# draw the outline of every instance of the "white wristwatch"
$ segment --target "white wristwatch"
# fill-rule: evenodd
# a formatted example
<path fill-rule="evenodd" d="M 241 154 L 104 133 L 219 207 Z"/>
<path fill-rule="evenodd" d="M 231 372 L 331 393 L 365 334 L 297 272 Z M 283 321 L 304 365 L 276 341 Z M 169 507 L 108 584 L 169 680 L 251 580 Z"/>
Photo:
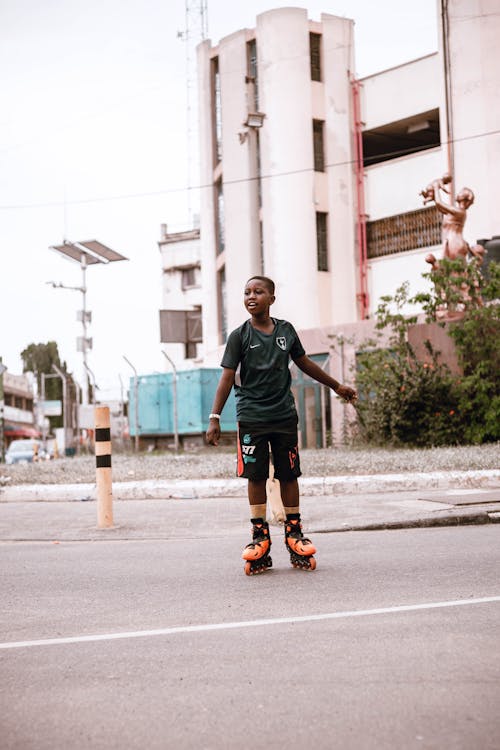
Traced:
<path fill-rule="evenodd" d="M 215 419 L 220 420 L 220 414 L 212 413 L 210 414 L 209 415 L 209 419 Z"/>

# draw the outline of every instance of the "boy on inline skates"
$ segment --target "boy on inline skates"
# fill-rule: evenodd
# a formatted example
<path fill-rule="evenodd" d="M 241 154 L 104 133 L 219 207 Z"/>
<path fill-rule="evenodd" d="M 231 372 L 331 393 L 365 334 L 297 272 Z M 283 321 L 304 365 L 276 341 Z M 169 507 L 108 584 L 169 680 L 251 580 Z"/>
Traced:
<path fill-rule="evenodd" d="M 251 317 L 229 335 L 221 364 L 223 371 L 215 395 L 206 437 L 208 443 L 217 446 L 220 436 L 220 415 L 233 386 L 235 390 L 238 426 L 237 461 L 237 475 L 247 479 L 252 528 L 252 542 L 246 546 L 242 554 L 247 576 L 262 572 L 272 566 L 270 553 L 271 542 L 268 524 L 266 520 L 266 483 L 269 473 L 269 445 L 271 450 L 275 473 L 275 478 L 279 480 L 281 495 L 286 514 L 285 541 L 293 567 L 315 570 L 316 562 L 313 556 L 316 550 L 311 541 L 303 536 L 300 517 L 298 477 L 301 475 L 297 431 L 298 417 L 291 388 L 290 359 L 308 376 L 331 389 L 348 402 L 354 402 L 358 398 L 355 390 L 339 383 L 308 358 L 292 323 L 270 317 L 270 308 L 275 300 L 275 284 L 269 277 L 254 276 L 246 283 L 244 291 L 244 304 Z"/>

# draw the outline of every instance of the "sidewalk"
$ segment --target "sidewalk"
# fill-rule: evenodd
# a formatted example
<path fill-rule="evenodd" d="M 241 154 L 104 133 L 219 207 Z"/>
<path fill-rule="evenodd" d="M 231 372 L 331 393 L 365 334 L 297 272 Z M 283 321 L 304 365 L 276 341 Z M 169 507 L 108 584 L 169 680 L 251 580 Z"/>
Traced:
<path fill-rule="evenodd" d="M 97 508 L 94 485 L 20 485 L 0 488 L 0 541 L 69 541 L 188 538 L 201 538 L 224 535 L 244 536 L 248 513 L 245 482 L 238 480 L 199 480 L 169 482 L 159 481 L 114 483 L 113 488 L 114 529 L 97 530 Z M 302 513 L 305 527 L 310 534 L 358 530 L 384 529 L 500 522 L 500 470 L 467 472 L 439 472 L 342 477 L 306 478 L 300 480 Z"/>
<path fill-rule="evenodd" d="M 480 489 L 500 489 L 500 470 L 484 470 L 482 471 L 416 472 L 412 473 L 313 477 L 301 477 L 299 481 L 302 495 L 318 496 L 405 491 L 415 490 Z M 118 500 L 173 499 L 238 497 L 247 497 L 246 482 L 240 479 L 200 479 L 196 480 L 157 480 L 113 482 L 113 499 Z M 71 484 L 0 485 L 0 502 L 87 501 L 96 499 L 96 483 Z"/>

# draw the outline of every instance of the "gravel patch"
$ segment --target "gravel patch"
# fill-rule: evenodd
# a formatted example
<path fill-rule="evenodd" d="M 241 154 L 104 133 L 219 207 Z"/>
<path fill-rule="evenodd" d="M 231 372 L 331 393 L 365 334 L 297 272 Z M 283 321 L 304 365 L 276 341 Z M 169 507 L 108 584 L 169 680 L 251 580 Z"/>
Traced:
<path fill-rule="evenodd" d="M 302 472 L 305 477 L 343 476 L 442 471 L 464 471 L 498 469 L 500 465 L 500 443 L 477 446 L 466 446 L 425 449 L 366 449 L 352 448 L 306 449 L 301 451 Z M 113 481 L 171 480 L 178 479 L 224 479 L 236 477 L 235 450 L 225 448 L 204 448 L 194 452 L 156 452 L 148 454 L 113 454 Z M 0 485 L 91 483 L 95 481 L 95 456 L 79 456 L 26 465 L 0 466 Z"/>

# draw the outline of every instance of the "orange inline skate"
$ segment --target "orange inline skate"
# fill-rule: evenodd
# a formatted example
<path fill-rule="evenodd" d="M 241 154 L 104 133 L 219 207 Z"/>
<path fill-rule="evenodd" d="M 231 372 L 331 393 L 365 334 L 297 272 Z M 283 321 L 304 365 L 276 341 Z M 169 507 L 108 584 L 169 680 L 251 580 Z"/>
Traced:
<path fill-rule="evenodd" d="M 285 543 L 290 555 L 290 561 L 293 567 L 312 571 L 316 569 L 316 559 L 312 556 L 316 553 L 316 549 L 310 540 L 303 535 L 300 520 L 300 514 L 287 514 L 285 525 Z"/>
<path fill-rule="evenodd" d="M 268 523 L 261 518 L 251 518 L 252 528 L 252 542 L 245 546 L 241 557 L 246 561 L 244 569 L 246 575 L 253 575 L 262 573 L 272 567 L 272 560 L 269 554 L 271 546 L 271 542 Z"/>

